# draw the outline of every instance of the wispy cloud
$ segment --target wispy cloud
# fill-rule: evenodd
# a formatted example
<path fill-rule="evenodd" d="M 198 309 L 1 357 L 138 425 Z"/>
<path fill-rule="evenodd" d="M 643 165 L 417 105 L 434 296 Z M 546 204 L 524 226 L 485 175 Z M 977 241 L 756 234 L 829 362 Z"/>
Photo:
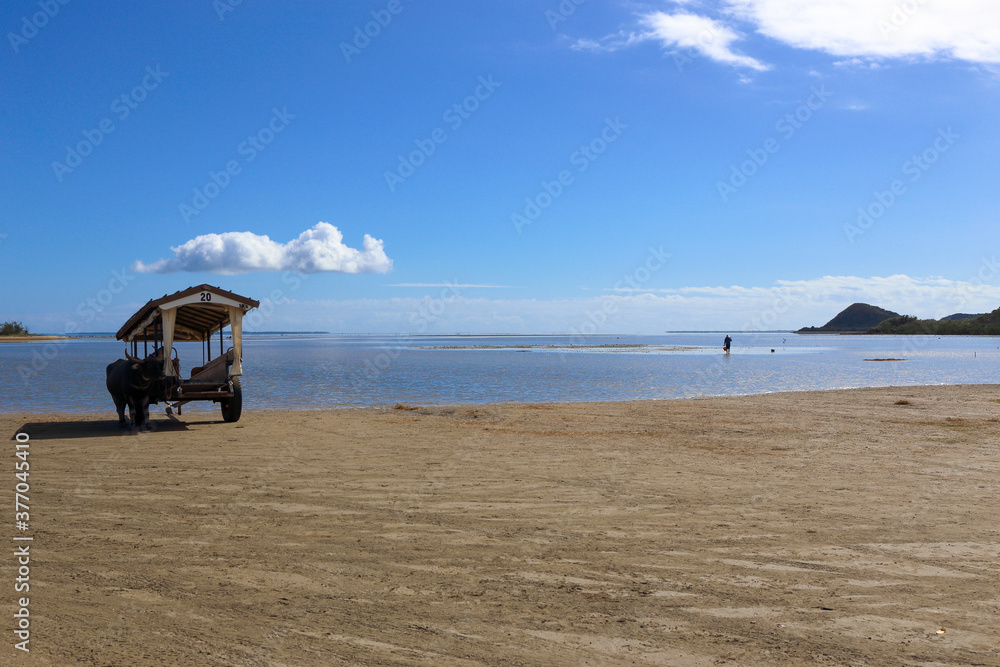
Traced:
<path fill-rule="evenodd" d="M 571 47 L 576 50 L 586 50 L 611 52 L 620 50 L 647 41 L 651 39 L 651 35 L 647 33 L 619 31 L 620 32 L 608 35 L 598 40 L 582 38 L 573 43 Z"/>
<path fill-rule="evenodd" d="M 600 40 L 580 39 L 572 47 L 579 50 L 616 51 L 649 41 L 657 41 L 668 51 L 685 50 L 705 56 L 723 64 L 763 71 L 770 67 L 754 58 L 736 53 L 731 46 L 741 39 L 740 35 L 727 25 L 705 16 L 684 12 L 672 14 L 658 11 L 642 15 L 639 21 L 641 29 L 633 31 L 623 31 L 607 36 Z"/>
<path fill-rule="evenodd" d="M 296 238 L 284 244 L 273 241 L 268 236 L 245 232 L 231 232 L 201 235 L 177 247 L 172 247 L 173 257 L 147 264 L 137 259 L 131 270 L 142 273 L 202 272 L 230 275 L 255 272 L 283 271 L 287 270 L 305 273 L 333 272 L 352 273 L 386 273 L 392 269 L 392 261 L 384 252 L 383 241 L 364 234 L 362 250 L 354 249 L 343 244 L 343 234 L 334 226 L 322 221 Z"/>
<path fill-rule="evenodd" d="M 728 65 L 764 71 L 771 67 L 754 58 L 736 53 L 731 46 L 741 39 L 740 35 L 725 24 L 707 17 L 688 13 L 668 14 L 664 12 L 655 12 L 642 17 L 642 22 L 649 30 L 649 37 L 659 40 L 665 48 L 691 49 L 718 62 Z"/>

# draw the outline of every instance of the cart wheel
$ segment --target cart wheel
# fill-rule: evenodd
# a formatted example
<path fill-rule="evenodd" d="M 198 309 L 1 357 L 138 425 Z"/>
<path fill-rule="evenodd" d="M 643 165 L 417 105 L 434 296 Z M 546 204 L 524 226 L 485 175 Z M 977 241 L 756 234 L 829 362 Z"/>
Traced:
<path fill-rule="evenodd" d="M 233 397 L 220 401 L 223 420 L 226 422 L 236 422 L 240 419 L 242 408 L 242 393 L 240 377 L 232 377 Z"/>

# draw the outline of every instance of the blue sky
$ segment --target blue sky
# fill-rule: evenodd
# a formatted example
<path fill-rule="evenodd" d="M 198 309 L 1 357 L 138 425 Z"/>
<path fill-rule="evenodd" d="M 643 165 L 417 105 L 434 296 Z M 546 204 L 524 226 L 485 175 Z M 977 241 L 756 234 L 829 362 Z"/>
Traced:
<path fill-rule="evenodd" d="M 116 330 L 145 300 L 204 282 L 269 302 L 258 328 L 382 333 L 525 332 L 657 333 L 665 330 L 787 328 L 821 324 L 855 300 L 925 317 L 1000 307 L 996 170 L 1000 133 L 1000 7 L 980 0 L 736 0 L 668 2 L 573 0 L 482 2 L 387 0 L 324 3 L 197 1 L 94 6 L 62 0 L 6 2 L 2 11 L 0 173 L 0 320 L 19 319 L 38 332 Z"/>

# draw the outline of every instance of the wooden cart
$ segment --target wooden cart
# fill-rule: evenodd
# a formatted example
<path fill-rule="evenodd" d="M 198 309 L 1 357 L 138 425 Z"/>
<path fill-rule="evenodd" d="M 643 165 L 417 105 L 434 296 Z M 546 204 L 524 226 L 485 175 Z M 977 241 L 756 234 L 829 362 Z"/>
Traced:
<path fill-rule="evenodd" d="M 163 374 L 150 397 L 150 403 L 164 402 L 168 413 L 191 401 L 210 400 L 220 404 L 224 422 L 237 422 L 242 412 L 242 318 L 249 310 L 259 307 L 259 302 L 210 285 L 202 284 L 150 301 L 131 317 L 115 336 L 130 346 L 132 357 L 147 357 L 153 354 L 170 361 L 163 364 Z M 202 365 L 192 368 L 190 378 L 181 377 L 174 342 L 202 342 Z M 229 326 L 231 333 L 231 345 L 227 350 L 223 332 Z M 218 333 L 217 355 L 213 357 L 213 337 Z"/>

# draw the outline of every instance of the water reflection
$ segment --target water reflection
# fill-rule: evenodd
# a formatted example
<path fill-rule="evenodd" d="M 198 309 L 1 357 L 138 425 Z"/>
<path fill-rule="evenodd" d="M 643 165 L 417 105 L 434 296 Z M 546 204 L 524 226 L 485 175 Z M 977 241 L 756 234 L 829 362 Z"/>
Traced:
<path fill-rule="evenodd" d="M 245 409 L 355 407 L 398 403 L 433 404 L 665 399 L 686 396 L 749 394 L 769 392 L 879 386 L 994 382 L 1000 357 L 999 339 L 976 337 L 893 337 L 768 334 L 738 334 L 730 356 L 721 354 L 721 333 L 651 336 L 517 336 L 429 337 L 321 336 L 246 337 L 244 356 Z M 58 344 L 33 343 L 0 345 L 0 410 L 7 412 L 109 412 L 113 409 L 104 385 L 106 365 L 121 356 L 122 343 L 102 339 L 70 341 Z M 196 344 L 178 346 L 183 373 L 202 363 L 202 353 Z M 212 403 L 192 403 L 185 410 L 218 410 Z M 899 358 L 906 361 L 865 361 Z"/>

